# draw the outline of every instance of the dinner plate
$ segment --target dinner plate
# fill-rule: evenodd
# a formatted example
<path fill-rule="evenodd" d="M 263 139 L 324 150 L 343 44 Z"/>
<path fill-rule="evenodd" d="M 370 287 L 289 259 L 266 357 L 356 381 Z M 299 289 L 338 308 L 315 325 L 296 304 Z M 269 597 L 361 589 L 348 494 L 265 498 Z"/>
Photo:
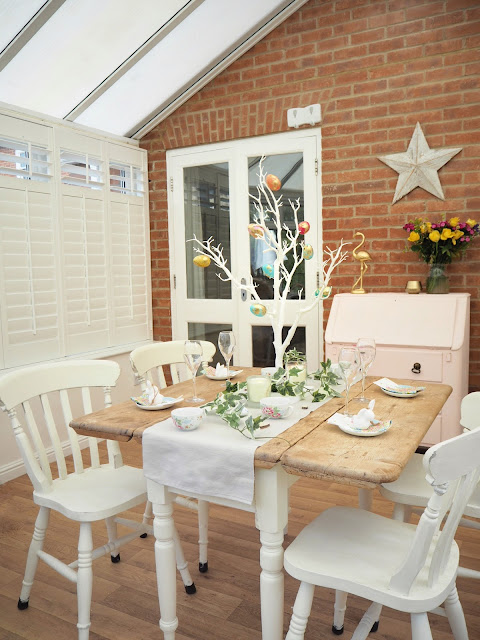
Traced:
<path fill-rule="evenodd" d="M 376 436 L 381 434 L 385 432 L 390 428 L 392 424 L 392 420 L 385 420 L 387 421 L 382 421 L 377 424 L 371 426 L 366 429 L 357 429 L 347 426 L 337 425 L 341 430 L 348 434 L 357 436 L 368 437 Z"/>
<path fill-rule="evenodd" d="M 204 373 L 205 377 L 206 377 L 211 380 L 223 381 L 227 379 L 227 375 L 221 376 L 209 375 L 211 374 Z M 242 372 L 244 370 L 239 370 L 233 371 L 231 370 L 228 377 L 231 378 Z"/>
<path fill-rule="evenodd" d="M 184 399 L 183 397 L 173 398 L 168 397 L 164 397 L 162 403 L 153 405 L 146 405 L 138 402 L 137 399 L 132 397 L 132 399 L 137 407 L 141 409 L 150 411 L 166 409 L 180 402 Z"/>

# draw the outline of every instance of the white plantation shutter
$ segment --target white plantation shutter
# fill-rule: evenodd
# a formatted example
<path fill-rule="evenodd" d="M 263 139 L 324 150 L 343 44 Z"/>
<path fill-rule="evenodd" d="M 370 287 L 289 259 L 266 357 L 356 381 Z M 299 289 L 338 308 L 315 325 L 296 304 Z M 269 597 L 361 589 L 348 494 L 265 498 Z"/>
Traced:
<path fill-rule="evenodd" d="M 66 354 L 71 355 L 110 346 L 108 311 L 108 293 L 107 244 L 104 205 L 103 199 L 93 198 L 89 192 L 78 194 L 62 194 L 63 230 L 63 265 L 65 296 L 66 330 L 65 329 Z"/>
<path fill-rule="evenodd" d="M 1 279 L 0 287 L 2 304 L 2 335 L 4 366 L 9 367 L 55 358 L 61 356 L 59 321 L 58 284 L 56 258 L 55 211 L 50 187 L 17 180 L 14 186 L 19 188 L 10 188 L 0 185 L 0 233 Z"/>
<path fill-rule="evenodd" d="M 113 291 L 113 332 L 115 341 L 124 342 L 138 341 L 148 339 L 150 332 L 150 270 L 147 261 L 148 253 L 147 248 L 149 240 L 147 229 L 148 219 L 144 205 L 135 201 L 135 196 L 122 196 L 118 194 L 115 200 L 111 199 L 111 240 Z"/>

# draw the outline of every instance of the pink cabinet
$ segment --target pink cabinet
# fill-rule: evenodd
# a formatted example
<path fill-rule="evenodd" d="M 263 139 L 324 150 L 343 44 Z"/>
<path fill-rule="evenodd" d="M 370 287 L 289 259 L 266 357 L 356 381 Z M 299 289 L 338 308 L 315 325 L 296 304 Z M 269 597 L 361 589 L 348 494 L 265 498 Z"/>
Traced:
<path fill-rule="evenodd" d="M 462 433 L 459 423 L 461 399 L 468 393 L 470 304 L 470 294 L 458 293 L 443 295 L 380 293 L 365 294 L 338 294 L 334 298 L 325 334 L 325 357 L 337 362 L 340 345 L 355 343 L 359 337 L 374 337 L 377 345 L 376 359 L 369 371 L 369 375 L 411 380 L 418 385 L 423 381 L 450 384 L 454 390 L 424 439 L 424 444 L 433 444 Z"/>

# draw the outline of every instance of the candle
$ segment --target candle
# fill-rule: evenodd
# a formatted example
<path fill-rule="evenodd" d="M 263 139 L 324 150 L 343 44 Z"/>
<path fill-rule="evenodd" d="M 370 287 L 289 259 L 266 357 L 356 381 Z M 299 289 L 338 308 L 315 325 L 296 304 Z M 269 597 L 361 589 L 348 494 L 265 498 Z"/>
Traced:
<path fill-rule="evenodd" d="M 258 376 L 256 375 L 247 377 L 247 393 L 249 402 L 259 403 L 261 399 L 270 395 L 271 388 L 271 384 L 270 379 L 264 376 Z"/>
<path fill-rule="evenodd" d="M 287 366 L 288 377 L 290 381 L 295 383 L 302 382 L 306 381 L 307 375 L 307 371 L 306 362 L 290 362 Z M 296 374 L 289 373 L 293 369 L 297 370 Z"/>

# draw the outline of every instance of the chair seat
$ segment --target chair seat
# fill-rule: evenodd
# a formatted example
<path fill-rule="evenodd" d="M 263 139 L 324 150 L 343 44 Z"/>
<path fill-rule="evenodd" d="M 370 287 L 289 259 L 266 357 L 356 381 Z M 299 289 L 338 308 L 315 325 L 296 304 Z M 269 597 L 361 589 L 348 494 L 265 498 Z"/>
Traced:
<path fill-rule="evenodd" d="M 420 507 L 425 507 L 432 494 L 432 488 L 425 478 L 425 470 L 423 466 L 423 462 L 424 456 L 420 454 L 414 454 L 406 466 L 399 478 L 394 482 L 382 484 L 380 490 L 382 495 L 393 502 Z M 464 515 L 476 518 L 480 518 L 480 486 L 477 486 L 469 501 L 469 503 L 464 511 Z"/>
<path fill-rule="evenodd" d="M 412 613 L 430 610 L 442 604 L 454 584 L 459 554 L 457 546 L 454 542 L 446 570 L 434 587 L 427 588 L 428 571 L 431 559 L 429 558 L 407 596 L 390 590 L 389 585 L 392 577 L 402 565 L 411 547 L 416 529 L 415 525 L 392 520 L 364 510 L 345 507 L 334 507 L 325 511 L 304 529 L 286 550 L 284 561 L 286 571 L 298 580 L 319 586 L 323 586 L 358 595 L 372 601 L 403 611 Z"/>
<path fill-rule="evenodd" d="M 98 468 L 89 468 L 80 474 L 71 474 L 64 480 L 57 479 L 53 481 L 51 491 L 45 492 L 34 491 L 33 496 L 36 504 L 50 508 L 61 513 L 72 520 L 80 522 L 91 522 L 104 519 L 115 515 L 147 501 L 146 484 L 142 469 L 125 466 L 115 469 L 106 464 Z"/>

